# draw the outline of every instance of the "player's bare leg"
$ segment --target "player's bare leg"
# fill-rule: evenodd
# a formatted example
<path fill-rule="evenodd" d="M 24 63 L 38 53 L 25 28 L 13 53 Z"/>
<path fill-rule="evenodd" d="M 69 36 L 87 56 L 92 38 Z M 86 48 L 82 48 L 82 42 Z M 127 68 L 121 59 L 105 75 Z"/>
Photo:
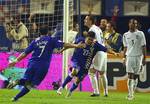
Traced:
<path fill-rule="evenodd" d="M 23 85 L 24 86 L 20 92 L 14 97 L 11 99 L 13 102 L 18 101 L 18 99 L 19 99 L 25 95 L 30 92 L 31 88 L 33 88 L 34 85 L 30 82 L 26 81 L 24 83 L 24 80 L 19 80 L 18 84 L 19 82 L 19 85 Z"/>
<path fill-rule="evenodd" d="M 67 76 L 65 80 L 61 86 L 62 87 L 59 87 L 58 91 L 57 89 L 57 94 L 61 95 L 62 93 L 62 91 L 65 87 L 72 79 L 78 72 L 78 70 L 77 69 L 73 69 L 71 73 Z"/>
<path fill-rule="evenodd" d="M 91 97 L 99 96 L 100 95 L 99 91 L 97 78 L 96 75 L 96 70 L 94 69 L 90 69 L 89 74 L 89 75 L 91 82 L 93 90 L 93 95 L 92 93 Z"/>
<path fill-rule="evenodd" d="M 138 81 L 139 75 L 134 75 L 134 83 L 133 90 L 135 93 L 138 83 Z"/>
<path fill-rule="evenodd" d="M 74 82 L 72 86 L 68 92 L 66 96 L 66 98 L 67 98 L 71 97 L 72 93 L 78 86 L 81 81 L 78 77 L 77 77 L 75 82 Z"/>
<path fill-rule="evenodd" d="M 134 74 L 132 73 L 128 73 L 128 83 L 127 81 L 128 89 L 128 96 L 126 98 L 129 100 L 133 100 L 134 98 L 134 89 L 133 91 L 134 83 Z"/>
<path fill-rule="evenodd" d="M 104 89 L 104 96 L 107 97 L 108 95 L 108 82 L 106 74 L 106 72 L 102 71 L 100 72 L 98 73 L 100 73 L 100 77 L 102 80 L 103 85 Z"/>

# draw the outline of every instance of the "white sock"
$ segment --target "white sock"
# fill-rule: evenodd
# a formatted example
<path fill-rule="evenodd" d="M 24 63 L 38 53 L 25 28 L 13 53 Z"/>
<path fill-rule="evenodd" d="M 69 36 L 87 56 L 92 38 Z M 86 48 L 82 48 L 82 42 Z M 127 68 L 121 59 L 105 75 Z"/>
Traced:
<path fill-rule="evenodd" d="M 137 87 L 138 82 L 138 78 L 137 77 L 134 81 L 134 86 L 133 90 L 135 93 L 135 91 Z"/>
<path fill-rule="evenodd" d="M 103 75 L 101 75 L 103 85 L 104 89 L 104 95 L 108 95 L 108 82 L 107 77 L 105 72 Z"/>
<path fill-rule="evenodd" d="M 132 79 L 128 79 L 128 84 L 127 82 L 128 86 L 128 92 L 129 96 L 133 96 L 133 94 L 134 90 L 133 92 L 134 80 Z"/>
<path fill-rule="evenodd" d="M 96 74 L 92 73 L 89 73 L 89 75 L 92 86 L 94 93 L 95 94 L 99 94 L 98 82 L 97 79 Z"/>

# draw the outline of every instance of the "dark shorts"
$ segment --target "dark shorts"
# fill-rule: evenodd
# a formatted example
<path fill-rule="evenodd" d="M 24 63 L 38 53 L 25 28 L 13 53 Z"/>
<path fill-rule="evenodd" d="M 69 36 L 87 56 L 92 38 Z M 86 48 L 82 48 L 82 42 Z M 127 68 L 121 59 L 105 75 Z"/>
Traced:
<path fill-rule="evenodd" d="M 84 69 L 80 69 L 78 73 L 77 72 L 77 77 L 78 77 L 80 81 L 82 81 L 88 73 L 89 72 Z"/>
<path fill-rule="evenodd" d="M 34 86 L 38 86 L 42 81 L 45 77 L 48 71 L 49 65 L 41 63 L 36 63 L 32 64 L 34 63 L 29 63 L 26 71 L 24 75 L 24 78 L 22 78 L 32 83 Z"/>
<path fill-rule="evenodd" d="M 72 62 L 72 67 L 78 70 L 78 72 L 76 76 L 77 77 L 78 77 L 80 81 L 82 81 L 88 73 L 88 70 L 85 69 L 80 66 L 75 62 Z"/>

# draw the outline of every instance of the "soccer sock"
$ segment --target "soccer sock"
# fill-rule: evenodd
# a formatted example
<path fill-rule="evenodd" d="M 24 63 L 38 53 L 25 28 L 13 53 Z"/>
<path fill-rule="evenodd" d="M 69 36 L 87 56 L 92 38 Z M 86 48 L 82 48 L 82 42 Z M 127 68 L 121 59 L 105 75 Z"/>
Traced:
<path fill-rule="evenodd" d="M 71 81 L 73 77 L 70 75 L 68 75 L 62 85 L 62 89 L 63 88 Z"/>
<path fill-rule="evenodd" d="M 138 82 L 138 78 L 137 77 L 134 81 L 134 86 L 133 91 L 135 92 Z"/>
<path fill-rule="evenodd" d="M 25 95 L 30 91 L 28 88 L 24 87 L 14 98 L 16 100 Z"/>
<path fill-rule="evenodd" d="M 107 77 L 105 72 L 101 77 L 102 79 L 104 90 L 104 95 L 108 95 L 108 82 Z"/>
<path fill-rule="evenodd" d="M 134 90 L 133 92 L 134 80 L 132 79 L 128 79 L 128 90 L 129 96 L 133 96 L 133 94 Z"/>
<path fill-rule="evenodd" d="M 70 88 L 70 92 L 73 92 L 78 86 L 78 84 L 73 83 L 72 87 Z"/>
<path fill-rule="evenodd" d="M 89 73 L 89 76 L 91 81 L 92 87 L 94 91 L 94 94 L 99 94 L 98 82 L 97 79 L 96 74 L 92 73 Z"/>

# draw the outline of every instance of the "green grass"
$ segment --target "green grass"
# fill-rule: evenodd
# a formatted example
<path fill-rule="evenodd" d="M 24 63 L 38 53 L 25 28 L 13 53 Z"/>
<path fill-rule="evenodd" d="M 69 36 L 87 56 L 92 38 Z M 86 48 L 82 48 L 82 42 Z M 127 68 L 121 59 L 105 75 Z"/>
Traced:
<path fill-rule="evenodd" d="M 127 101 L 125 98 L 127 94 L 128 93 L 118 92 L 109 92 L 109 96 L 107 98 L 102 95 L 99 97 L 95 97 L 93 98 L 89 97 L 90 93 L 88 92 L 77 92 L 77 91 L 73 93 L 73 95 L 69 98 L 65 98 L 66 91 L 61 96 L 56 94 L 56 91 L 43 91 L 33 90 L 28 94 L 20 99 L 19 101 L 15 102 L 11 102 L 11 100 L 10 99 L 18 93 L 18 90 L 8 90 L 4 89 L 6 90 L 0 90 L 0 104 L 150 104 L 150 94 L 148 93 L 136 93 L 136 98 L 132 101 Z"/>

